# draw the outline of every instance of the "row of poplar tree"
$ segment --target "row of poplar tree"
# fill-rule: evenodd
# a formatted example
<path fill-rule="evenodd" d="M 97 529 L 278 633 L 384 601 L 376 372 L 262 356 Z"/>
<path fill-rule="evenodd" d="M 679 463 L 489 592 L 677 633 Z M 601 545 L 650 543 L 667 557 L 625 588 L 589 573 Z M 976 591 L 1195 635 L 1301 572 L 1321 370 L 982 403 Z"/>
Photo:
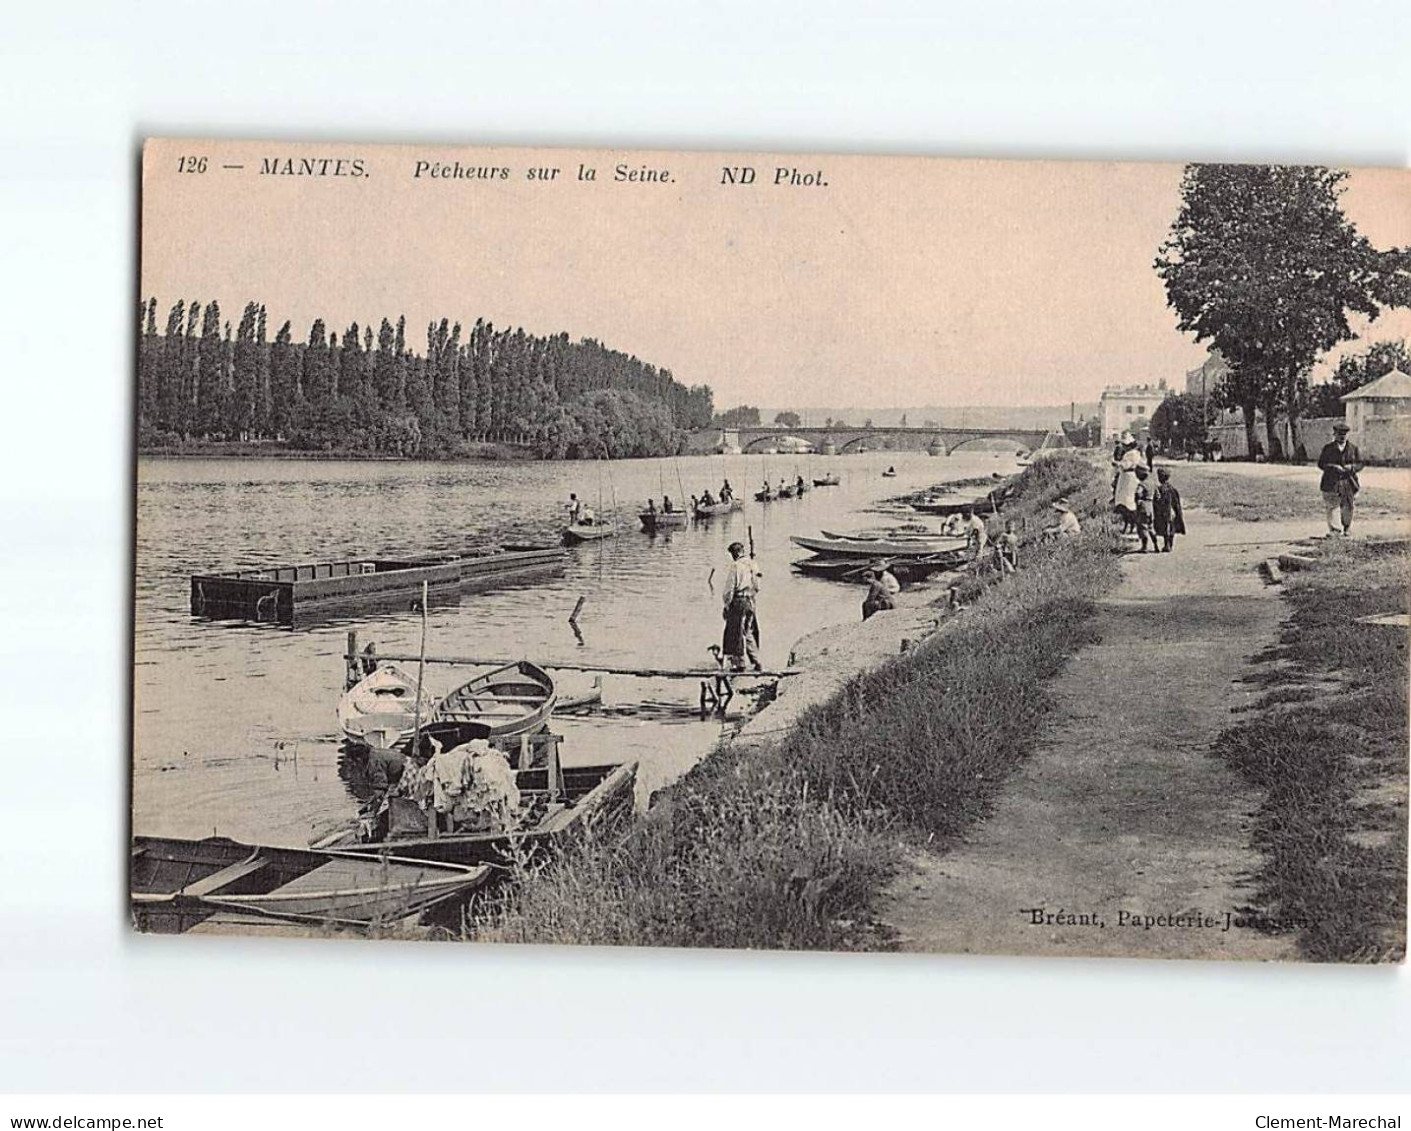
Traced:
<path fill-rule="evenodd" d="M 408 346 L 405 317 L 382 320 L 377 332 L 353 322 L 341 335 L 315 319 L 304 342 L 294 341 L 289 320 L 269 340 L 266 308 L 249 301 L 234 331 L 217 303 L 175 302 L 168 312 L 164 331 L 158 330 L 156 298 L 141 302 L 137 408 L 139 446 L 147 449 L 199 441 L 278 441 L 294 449 L 426 457 L 469 455 L 481 442 L 522 443 L 544 458 L 613 458 L 671 454 L 681 449 L 686 431 L 709 426 L 714 412 L 709 386 L 686 387 L 665 370 L 589 339 L 573 342 L 565 334 L 543 337 L 477 320 L 468 335 L 446 319 L 428 324 L 424 355 Z"/>

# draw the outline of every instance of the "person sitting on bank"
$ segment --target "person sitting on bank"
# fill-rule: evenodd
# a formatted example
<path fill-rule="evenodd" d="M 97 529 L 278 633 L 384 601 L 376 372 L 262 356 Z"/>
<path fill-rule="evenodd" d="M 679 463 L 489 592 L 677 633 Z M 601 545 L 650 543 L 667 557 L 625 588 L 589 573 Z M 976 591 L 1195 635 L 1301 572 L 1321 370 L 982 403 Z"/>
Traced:
<path fill-rule="evenodd" d="M 1349 536 L 1354 515 L 1354 499 L 1360 488 L 1358 476 L 1363 467 L 1358 448 L 1348 441 L 1349 427 L 1344 421 L 1333 425 L 1334 439 L 1322 448 L 1317 464 L 1322 473 L 1320 484 L 1329 536 Z"/>
<path fill-rule="evenodd" d="M 895 608 L 894 594 L 899 591 L 900 587 L 895 578 L 885 567 L 885 563 L 874 561 L 866 574 L 868 591 L 862 605 L 862 615 L 864 622 L 877 612 Z M 896 590 L 891 590 L 887 579 L 897 586 Z"/>
<path fill-rule="evenodd" d="M 1081 532 L 1081 526 L 1077 517 L 1071 509 L 1069 502 L 1066 498 L 1060 498 L 1052 504 L 1052 508 L 1058 512 L 1060 517 L 1055 525 L 1047 527 L 1043 530 L 1044 535 L 1062 538 L 1077 537 Z"/>
<path fill-rule="evenodd" d="M 1006 519 L 1003 531 L 996 540 L 995 548 L 997 564 L 1002 578 L 1017 572 L 1019 539 L 1012 519 Z"/>
<path fill-rule="evenodd" d="M 722 650 L 732 670 L 743 671 L 747 660 L 756 671 L 762 670 L 758 652 L 760 635 L 756 611 L 756 597 L 761 576 L 752 559 L 745 558 L 745 546 L 736 540 L 727 547 L 732 560 L 726 572 L 722 596 L 724 604 L 723 615 L 725 622 Z"/>

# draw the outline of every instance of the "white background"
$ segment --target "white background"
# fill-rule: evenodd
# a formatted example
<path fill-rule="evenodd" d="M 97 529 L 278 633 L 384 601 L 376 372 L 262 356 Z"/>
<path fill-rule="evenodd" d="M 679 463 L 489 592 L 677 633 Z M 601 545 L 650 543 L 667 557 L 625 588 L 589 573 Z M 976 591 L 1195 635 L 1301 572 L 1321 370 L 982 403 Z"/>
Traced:
<path fill-rule="evenodd" d="M 123 929 L 131 462 L 129 441 L 138 139 L 149 134 L 1074 157 L 1253 159 L 1404 165 L 1411 131 L 1411 28 L 1405 3 L 935 4 L 396 3 L 23 3 L 0 12 L 0 376 L 4 394 L 0 534 L 0 1089 L 30 1091 L 496 1089 L 1402 1090 L 1411 1085 L 1411 996 L 1405 971 L 935 957 L 633 952 L 131 938 Z"/>

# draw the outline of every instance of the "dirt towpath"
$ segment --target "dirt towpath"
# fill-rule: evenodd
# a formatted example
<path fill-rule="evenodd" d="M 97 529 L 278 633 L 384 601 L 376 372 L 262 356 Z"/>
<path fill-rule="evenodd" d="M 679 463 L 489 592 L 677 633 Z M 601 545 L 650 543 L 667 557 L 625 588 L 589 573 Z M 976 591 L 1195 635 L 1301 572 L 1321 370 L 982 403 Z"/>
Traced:
<path fill-rule="evenodd" d="M 1309 523 L 1245 523 L 1198 512 L 1190 515 L 1191 532 L 1171 554 L 1128 555 L 1123 562 L 1123 581 L 1100 606 L 1096 625 L 1101 642 L 1080 651 L 1050 687 L 1057 702 L 1036 751 L 1002 791 L 994 813 L 948 854 L 917 853 L 887 891 L 879 914 L 907 951 L 1273 960 L 1294 957 L 1294 941 L 1225 922 L 1251 901 L 1247 877 L 1259 860 L 1249 843 L 1250 818 L 1261 799 L 1208 752 L 1212 741 L 1230 722 L 1232 709 L 1253 701 L 1258 691 L 1241 681 L 1258 651 L 1275 642 L 1284 611 L 1275 588 L 1265 586 L 1256 564 L 1310 533 Z"/>

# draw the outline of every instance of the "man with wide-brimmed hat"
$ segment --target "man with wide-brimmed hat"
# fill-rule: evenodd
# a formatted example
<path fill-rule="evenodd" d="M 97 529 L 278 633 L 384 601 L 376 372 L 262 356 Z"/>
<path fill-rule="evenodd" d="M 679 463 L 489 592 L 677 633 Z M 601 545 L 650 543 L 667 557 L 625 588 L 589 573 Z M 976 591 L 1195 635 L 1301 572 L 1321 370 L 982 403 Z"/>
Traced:
<path fill-rule="evenodd" d="M 726 572 L 723 594 L 725 627 L 722 644 L 725 658 L 733 670 L 743 671 L 747 661 L 756 671 L 763 670 L 758 653 L 760 637 L 755 603 L 760 575 L 752 559 L 745 557 L 745 546 L 736 540 L 727 547 L 732 559 Z"/>
<path fill-rule="evenodd" d="M 1340 421 L 1333 425 L 1334 439 L 1323 447 L 1318 460 L 1318 466 L 1322 472 L 1320 487 L 1324 503 L 1329 536 L 1346 536 L 1350 534 L 1354 511 L 1354 498 L 1360 487 L 1358 475 L 1363 466 L 1357 447 L 1348 440 L 1349 426 L 1344 422 Z"/>

